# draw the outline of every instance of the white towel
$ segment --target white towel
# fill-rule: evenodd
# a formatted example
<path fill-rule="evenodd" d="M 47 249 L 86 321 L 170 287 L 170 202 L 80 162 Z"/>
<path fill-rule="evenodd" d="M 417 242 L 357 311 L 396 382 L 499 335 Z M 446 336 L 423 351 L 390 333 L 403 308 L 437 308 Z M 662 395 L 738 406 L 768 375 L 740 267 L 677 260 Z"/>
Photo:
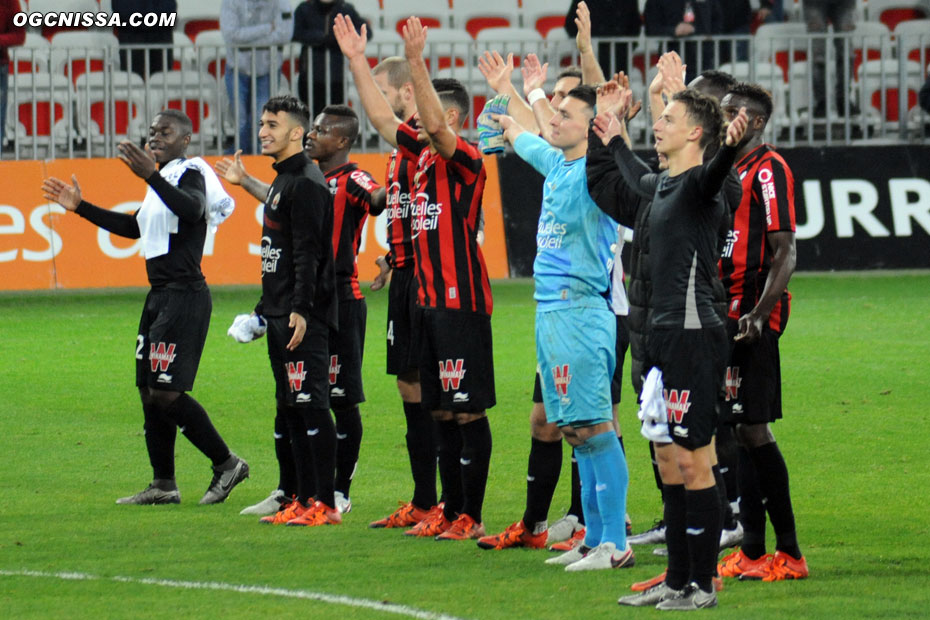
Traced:
<path fill-rule="evenodd" d="M 649 371 L 643 384 L 641 396 L 641 407 L 637 417 L 642 421 L 641 434 L 649 440 L 658 443 L 671 443 L 667 421 L 667 409 L 663 392 L 662 371 L 654 367 Z"/>
<path fill-rule="evenodd" d="M 267 330 L 267 325 L 265 319 L 259 315 L 241 314 L 236 316 L 232 324 L 226 333 L 240 343 L 247 343 L 259 338 L 265 334 Z"/>
<path fill-rule="evenodd" d="M 614 254 L 612 271 L 611 298 L 611 307 L 615 315 L 622 316 L 627 316 L 630 310 L 627 295 L 623 284 L 624 272 L 621 258 L 621 254 L 624 242 L 625 227 L 618 225 L 618 237 L 616 242 L 613 246 Z"/>
<path fill-rule="evenodd" d="M 140 209 L 136 215 L 140 230 L 144 257 L 148 259 L 167 254 L 169 247 L 169 235 L 178 233 L 178 217 L 164 203 L 153 188 L 148 187 Z M 183 173 L 190 169 L 198 170 L 204 175 L 208 222 L 212 233 L 233 212 L 235 205 L 231 197 L 226 193 L 216 175 L 207 163 L 200 157 L 189 159 L 176 159 L 163 166 L 158 173 L 167 181 L 176 187 Z"/>

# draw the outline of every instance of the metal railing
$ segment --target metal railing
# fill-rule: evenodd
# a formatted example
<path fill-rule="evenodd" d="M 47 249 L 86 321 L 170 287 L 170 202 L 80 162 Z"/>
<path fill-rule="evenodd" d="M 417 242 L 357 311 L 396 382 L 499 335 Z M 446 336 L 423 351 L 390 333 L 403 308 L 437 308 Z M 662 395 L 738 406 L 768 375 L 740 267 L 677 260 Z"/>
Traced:
<path fill-rule="evenodd" d="M 268 52 L 272 69 L 267 79 L 269 94 L 292 93 L 308 102 L 331 101 L 341 88 L 345 100 L 361 114 L 363 131 L 356 148 L 381 151 L 389 148 L 368 123 L 347 67 L 340 75 L 332 75 L 330 52 L 325 52 L 322 75 L 299 81 L 300 47 L 297 43 L 270 49 L 231 48 L 218 44 L 191 46 L 24 47 L 11 49 L 7 118 L 4 130 L 4 158 L 113 157 L 119 140 L 142 141 L 153 114 L 164 107 L 182 108 L 194 119 L 195 133 L 190 153 L 219 154 L 240 148 L 257 153 L 257 126 L 240 138 L 237 127 L 245 112 L 260 116 L 262 79 L 256 76 L 257 51 Z M 874 142 L 930 143 L 930 115 L 916 104 L 917 93 L 930 71 L 930 32 L 896 35 L 870 32 L 847 34 L 719 37 L 703 39 L 670 40 L 641 37 L 595 40 L 607 75 L 622 69 L 629 75 L 636 97 L 644 100 L 658 54 L 677 48 L 692 74 L 711 67 L 730 72 L 739 80 L 759 83 L 773 94 L 776 110 L 767 129 L 769 142 L 785 145 L 845 145 Z M 559 69 L 579 61 L 574 41 L 563 38 L 533 41 L 479 41 L 453 38 L 428 43 L 426 58 L 433 75 L 460 79 L 472 95 L 472 108 L 465 134 L 475 140 L 474 117 L 491 91 L 477 67 L 477 57 L 487 49 L 522 57 L 533 51 L 550 66 L 547 87 L 552 87 Z M 638 147 L 652 144 L 648 109 L 631 123 L 631 134 Z M 371 62 L 403 53 L 401 41 L 369 43 L 368 55 Z M 227 68 L 236 82 L 242 75 L 251 93 L 249 98 L 229 97 L 224 72 Z M 512 77 L 518 92 L 522 92 L 522 78 L 517 68 Z M 825 93 L 823 110 L 815 110 L 818 90 Z M 817 83 L 818 58 L 822 59 L 823 87 Z M 243 70 L 238 70 L 240 54 L 250 54 Z"/>

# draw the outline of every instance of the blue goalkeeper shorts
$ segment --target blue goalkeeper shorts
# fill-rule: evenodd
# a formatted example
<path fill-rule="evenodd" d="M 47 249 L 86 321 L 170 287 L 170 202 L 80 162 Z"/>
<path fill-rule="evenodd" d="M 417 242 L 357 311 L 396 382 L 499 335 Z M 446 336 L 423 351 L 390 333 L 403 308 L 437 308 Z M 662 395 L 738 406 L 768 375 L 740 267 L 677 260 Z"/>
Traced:
<path fill-rule="evenodd" d="M 575 307 L 536 313 L 536 338 L 538 369 L 542 387 L 542 395 L 548 421 L 557 425 L 579 427 L 612 421 L 611 381 L 616 363 L 616 317 L 608 308 Z"/>

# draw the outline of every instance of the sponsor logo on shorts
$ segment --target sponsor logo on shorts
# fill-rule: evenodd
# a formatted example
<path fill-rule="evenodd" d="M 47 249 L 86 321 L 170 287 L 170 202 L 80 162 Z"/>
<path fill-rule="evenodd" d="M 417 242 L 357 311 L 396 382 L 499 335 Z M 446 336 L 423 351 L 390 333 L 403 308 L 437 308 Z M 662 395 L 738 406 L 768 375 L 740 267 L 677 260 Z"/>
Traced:
<path fill-rule="evenodd" d="M 690 390 L 683 390 L 679 393 L 677 389 L 668 390 L 664 388 L 663 393 L 666 405 L 669 424 L 681 424 L 685 415 L 688 411 L 691 405 L 690 400 Z M 676 428 L 676 435 L 678 433 Z"/>
<path fill-rule="evenodd" d="M 310 436 L 316 436 L 320 431 L 319 427 L 315 429 L 308 429 L 307 431 L 307 435 Z"/>
<path fill-rule="evenodd" d="M 349 436 L 346 434 L 338 433 L 337 431 L 336 436 L 337 440 L 343 440 L 347 438 Z"/>
<path fill-rule="evenodd" d="M 330 393 L 330 397 L 345 397 L 346 393 L 345 389 L 340 388 L 336 387 L 332 387 Z"/>
<path fill-rule="evenodd" d="M 563 398 L 567 396 L 568 387 L 571 382 L 572 376 L 570 373 L 570 364 L 564 364 L 562 365 L 558 365 L 552 368 L 553 377 L 556 390 L 559 396 Z"/>
<path fill-rule="evenodd" d="M 442 391 L 447 392 L 451 389 L 458 390 L 460 383 L 466 372 L 464 368 L 464 359 L 453 360 L 449 359 L 443 361 L 439 361 L 439 377 L 442 383 Z"/>
<path fill-rule="evenodd" d="M 299 404 L 302 403 L 307 403 L 311 402 L 311 398 L 312 398 L 310 394 L 302 393 L 297 394 L 295 401 Z"/>
<path fill-rule="evenodd" d="M 742 378 L 739 377 L 739 366 L 727 366 L 725 383 L 726 389 L 726 395 L 725 399 L 727 402 L 738 399 L 738 392 L 741 384 Z"/>
<path fill-rule="evenodd" d="M 453 396 L 453 403 L 464 403 L 469 401 L 469 393 L 456 392 Z"/>
<path fill-rule="evenodd" d="M 172 375 L 169 375 L 165 373 L 162 373 L 158 375 L 157 379 L 156 379 L 158 383 L 162 383 L 169 384 L 172 382 Z"/>
<path fill-rule="evenodd" d="M 307 373 L 304 369 L 304 364 L 303 360 L 298 362 L 287 362 L 286 367 L 289 384 L 292 392 L 301 392 L 303 382 L 306 378 Z M 305 396 L 301 393 L 298 397 L 298 402 L 300 402 L 300 396 Z M 307 401 L 309 401 L 309 395 L 307 395 Z"/>
<path fill-rule="evenodd" d="M 338 360 L 339 360 L 338 355 L 333 355 L 330 357 L 329 374 L 329 384 L 333 385 L 336 383 L 341 369 L 341 365 Z"/>
<path fill-rule="evenodd" d="M 470 460 L 472 459 L 460 458 L 460 464 L 464 466 L 470 465 L 472 461 Z"/>
<path fill-rule="evenodd" d="M 175 356 L 176 343 L 167 344 L 163 342 L 150 344 L 149 358 L 152 372 L 160 371 L 165 372 L 174 360 Z"/>
<path fill-rule="evenodd" d="M 673 427 L 673 434 L 678 437 L 683 438 L 687 438 L 689 433 L 688 429 L 685 427 L 677 425 Z"/>

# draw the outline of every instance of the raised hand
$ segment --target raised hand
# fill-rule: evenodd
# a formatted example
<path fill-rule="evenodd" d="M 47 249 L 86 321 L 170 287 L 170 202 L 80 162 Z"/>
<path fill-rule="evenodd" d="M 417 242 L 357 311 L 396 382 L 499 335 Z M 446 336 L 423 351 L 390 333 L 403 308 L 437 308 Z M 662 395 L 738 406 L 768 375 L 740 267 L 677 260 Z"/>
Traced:
<path fill-rule="evenodd" d="M 51 177 L 44 180 L 42 184 L 42 189 L 45 199 L 56 202 L 69 211 L 75 211 L 82 200 L 82 194 L 76 176 L 72 175 L 71 179 L 74 186 L 70 186 L 55 177 Z"/>
<path fill-rule="evenodd" d="M 574 21 L 577 27 L 576 44 L 578 50 L 580 54 L 585 54 L 592 51 L 591 32 L 591 22 L 590 11 L 585 2 L 582 1 L 577 5 L 576 14 Z"/>
<path fill-rule="evenodd" d="M 686 67 L 677 53 L 673 51 L 662 55 L 658 62 L 659 71 L 662 76 L 662 92 L 668 97 L 686 88 L 684 81 L 684 72 Z"/>
<path fill-rule="evenodd" d="M 542 88 L 546 80 L 548 68 L 548 63 L 540 65 L 539 59 L 536 54 L 531 53 L 526 56 L 521 67 L 521 71 L 524 81 L 524 95 L 527 95 L 537 88 Z"/>
<path fill-rule="evenodd" d="M 479 70 L 485 78 L 488 84 L 494 91 L 499 93 L 503 91 L 510 82 L 514 67 L 512 53 L 508 54 L 506 63 L 497 51 L 485 51 L 483 55 L 478 58 Z"/>
<path fill-rule="evenodd" d="M 353 23 L 350 18 L 342 14 L 338 14 L 334 19 L 333 28 L 333 33 L 342 53 L 350 60 L 364 55 L 367 41 L 367 26 L 363 22 L 359 32 L 357 32 Z"/>
<path fill-rule="evenodd" d="M 233 159 L 225 158 L 217 161 L 214 167 L 217 173 L 226 181 L 234 185 L 240 185 L 247 174 L 245 167 L 241 160 L 241 149 L 235 152 Z"/>
<path fill-rule="evenodd" d="M 414 16 L 410 16 L 404 26 L 402 34 L 405 45 L 405 56 L 408 61 L 416 60 L 422 58 L 425 47 L 427 35 L 427 27 L 423 26 L 419 19 Z"/>
<path fill-rule="evenodd" d="M 604 83 L 597 88 L 596 105 L 598 112 L 613 113 L 615 108 L 620 104 L 620 97 L 622 90 L 621 86 L 615 79 Z"/>
<path fill-rule="evenodd" d="M 738 114 L 730 123 L 727 130 L 726 141 L 726 146 L 736 146 L 742 139 L 748 126 L 748 116 L 745 107 L 741 107 Z"/>
<path fill-rule="evenodd" d="M 616 115 L 611 113 L 601 112 L 595 117 L 593 128 L 594 132 L 601 140 L 604 146 L 607 146 L 614 137 L 622 135 L 622 125 Z"/>
<path fill-rule="evenodd" d="M 147 143 L 145 151 L 132 142 L 127 140 L 121 142 L 116 146 L 119 152 L 118 158 L 126 164 L 136 176 L 143 179 L 147 179 L 158 169 L 154 158 L 149 150 Z"/>

